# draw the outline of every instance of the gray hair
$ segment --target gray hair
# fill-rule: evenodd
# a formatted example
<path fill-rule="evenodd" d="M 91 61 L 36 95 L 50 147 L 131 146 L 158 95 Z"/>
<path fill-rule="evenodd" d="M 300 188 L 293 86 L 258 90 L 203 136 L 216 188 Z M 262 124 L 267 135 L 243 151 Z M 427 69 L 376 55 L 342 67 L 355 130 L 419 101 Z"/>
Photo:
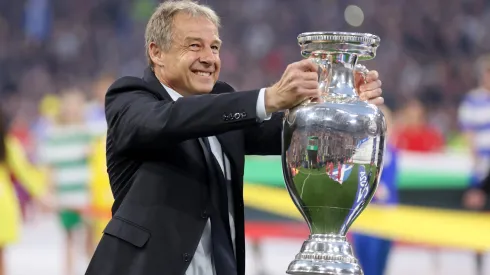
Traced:
<path fill-rule="evenodd" d="M 191 0 L 178 0 L 174 1 L 167 1 L 160 4 L 150 18 L 147 24 L 145 32 L 145 45 L 147 58 L 150 65 L 153 65 L 149 53 L 149 45 L 153 42 L 165 51 L 169 50 L 171 46 L 173 33 L 173 20 L 175 15 L 181 12 L 188 14 L 193 17 L 204 17 L 210 20 L 218 29 L 220 26 L 220 19 L 214 10 L 213 10 L 208 6 L 199 4 Z"/>

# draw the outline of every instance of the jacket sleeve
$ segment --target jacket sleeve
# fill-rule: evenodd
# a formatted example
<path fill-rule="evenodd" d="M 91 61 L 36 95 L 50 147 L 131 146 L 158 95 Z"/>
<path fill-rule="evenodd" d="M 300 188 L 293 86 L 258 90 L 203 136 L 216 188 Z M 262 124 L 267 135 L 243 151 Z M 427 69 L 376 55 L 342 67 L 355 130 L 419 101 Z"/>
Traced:
<path fill-rule="evenodd" d="M 188 139 L 217 135 L 228 131 L 242 129 L 257 123 L 256 106 L 259 90 L 240 92 L 232 92 L 220 94 L 211 94 L 182 97 L 175 101 L 161 99 L 152 91 L 146 88 L 144 83 L 141 79 L 128 77 L 117 80 L 110 88 L 106 96 L 106 114 L 108 125 L 108 134 L 113 146 L 115 153 L 132 153 L 143 154 L 171 146 Z"/>
<path fill-rule="evenodd" d="M 245 150 L 247 155 L 281 155 L 282 139 L 282 126 L 284 114 L 285 113 L 279 112 L 273 114 L 270 120 L 267 120 L 262 123 L 258 124 L 253 127 L 250 127 L 244 130 L 245 134 Z"/>

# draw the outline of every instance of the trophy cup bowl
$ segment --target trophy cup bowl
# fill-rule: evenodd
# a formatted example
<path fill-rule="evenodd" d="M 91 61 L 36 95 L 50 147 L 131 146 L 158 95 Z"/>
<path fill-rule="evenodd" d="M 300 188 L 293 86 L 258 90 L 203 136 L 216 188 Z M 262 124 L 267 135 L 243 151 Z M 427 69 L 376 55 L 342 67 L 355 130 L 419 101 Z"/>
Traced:
<path fill-rule="evenodd" d="M 354 83 L 358 80 L 365 80 L 366 68 L 357 62 L 374 58 L 380 41 L 379 37 L 371 34 L 332 32 L 311 32 L 299 34 L 298 39 L 302 56 L 311 60 L 319 66 L 319 86 L 322 92 L 322 100 L 315 102 L 308 100 L 291 109 L 286 111 L 282 136 L 282 166 L 286 187 L 293 201 L 305 219 L 310 229 L 310 236 L 303 244 L 300 251 L 287 269 L 288 274 L 302 275 L 311 274 L 346 275 L 362 275 L 363 271 L 354 255 L 352 247 L 346 239 L 346 232 L 372 199 L 378 184 L 383 164 L 383 153 L 385 145 L 386 122 L 383 114 L 377 107 L 360 99 Z"/>

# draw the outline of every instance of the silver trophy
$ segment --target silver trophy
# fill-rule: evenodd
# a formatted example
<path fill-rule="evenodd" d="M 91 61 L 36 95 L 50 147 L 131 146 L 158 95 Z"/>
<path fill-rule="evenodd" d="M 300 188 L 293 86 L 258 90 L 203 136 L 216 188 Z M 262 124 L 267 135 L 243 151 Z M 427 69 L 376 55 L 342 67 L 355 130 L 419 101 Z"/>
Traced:
<path fill-rule="evenodd" d="M 371 34 L 331 32 L 301 33 L 298 38 L 302 56 L 311 60 L 319 66 L 319 85 L 323 95 L 320 100 L 308 100 L 286 112 L 284 122 L 282 141 L 282 164 L 285 181 L 289 194 L 309 226 L 310 236 L 303 244 L 300 252 L 290 264 L 287 270 L 288 274 L 362 275 L 363 271 L 354 255 L 352 247 L 347 241 L 346 234 L 353 223 L 370 202 L 376 190 L 382 170 L 385 142 L 386 122 L 383 114 L 377 107 L 360 99 L 355 84 L 365 80 L 366 68 L 357 62 L 374 58 L 380 41 L 379 37 Z"/>

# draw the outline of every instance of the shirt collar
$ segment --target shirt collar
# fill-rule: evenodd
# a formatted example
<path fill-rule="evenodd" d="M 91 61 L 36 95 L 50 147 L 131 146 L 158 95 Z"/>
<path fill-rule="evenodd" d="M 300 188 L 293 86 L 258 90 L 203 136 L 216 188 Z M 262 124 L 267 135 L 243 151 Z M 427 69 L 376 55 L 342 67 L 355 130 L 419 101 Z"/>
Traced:
<path fill-rule="evenodd" d="M 172 100 L 176 101 L 179 98 L 183 96 L 177 92 L 173 89 L 169 87 L 162 83 L 161 83 L 162 85 L 165 89 L 172 99 Z"/>

